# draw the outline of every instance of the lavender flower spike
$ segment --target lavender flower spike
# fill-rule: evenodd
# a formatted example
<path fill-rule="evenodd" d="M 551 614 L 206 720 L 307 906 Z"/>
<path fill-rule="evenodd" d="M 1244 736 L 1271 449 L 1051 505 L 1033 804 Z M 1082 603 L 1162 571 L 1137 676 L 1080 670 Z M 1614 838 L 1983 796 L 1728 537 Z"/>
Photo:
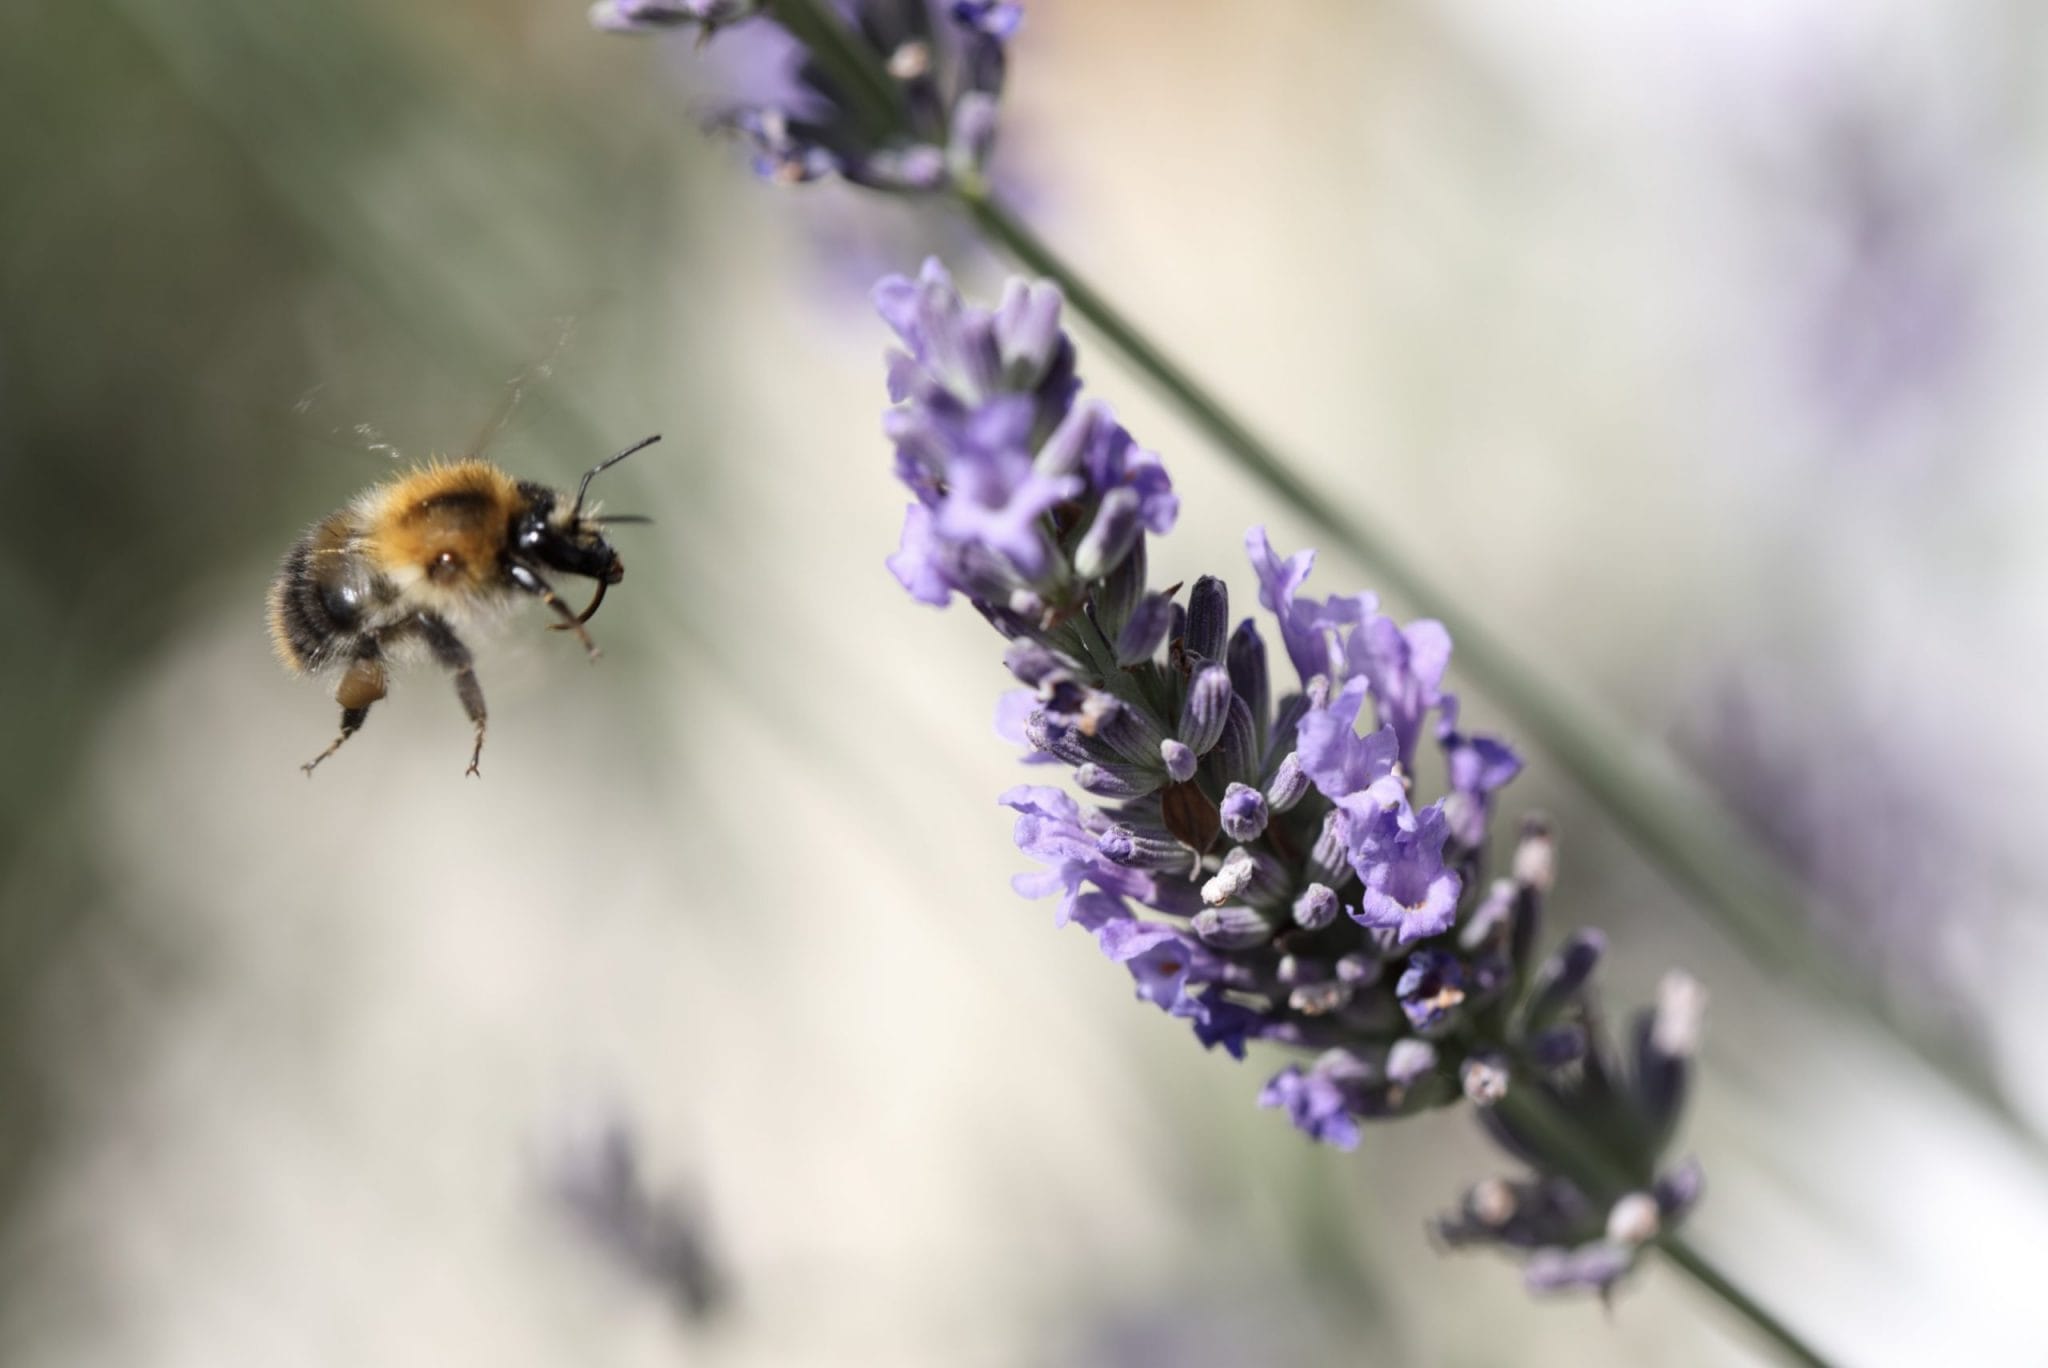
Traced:
<path fill-rule="evenodd" d="M 1278 698 L 1258 628 L 1231 622 L 1224 581 L 1200 576 L 1185 601 L 1146 586 L 1146 537 L 1170 530 L 1179 506 L 1163 466 L 1076 385 L 1074 347 L 1059 326 L 1059 296 L 1050 286 L 1013 282 L 994 311 L 962 302 L 942 268 L 930 262 L 916 281 L 893 276 L 875 289 L 876 304 L 902 344 L 888 359 L 895 472 L 914 497 L 891 569 L 915 600 L 940 605 L 962 594 L 1011 642 L 1004 659 L 1022 688 L 1002 705 L 1002 731 L 1093 799 L 1088 804 L 1051 785 L 1008 792 L 1019 850 L 1044 867 L 1015 881 L 1025 896 L 1059 895 L 1057 921 L 1081 923 L 1133 978 L 1138 997 L 1240 1059 L 1254 1043 L 1315 1058 L 1281 1066 L 1258 1098 L 1315 1140 L 1350 1149 L 1368 1123 L 1464 1104 L 1529 1176 L 1480 1184 L 1438 1229 L 1447 1244 L 1492 1244 L 1522 1256 L 1531 1288 L 1610 1290 L 1699 1195 L 1698 1170 L 1663 1164 L 1686 1097 L 1702 993 L 1674 977 L 1655 1011 L 1637 1018 L 1627 1065 L 1603 1030 L 1593 983 L 1599 933 L 1582 930 L 1550 961 L 1539 958 L 1535 922 L 1554 875 L 1548 824 L 1529 816 L 1507 880 L 1485 878 L 1490 814 L 1522 763 L 1504 742 L 1460 732 L 1456 698 L 1443 690 L 1451 640 L 1438 623 L 1395 624 L 1367 593 L 1311 598 L 1303 591 L 1313 554 L 1280 557 L 1257 527 L 1245 538 L 1252 569 L 1302 690 Z M 1555 1154 L 1519 1119 L 1540 1103 L 1580 1126 L 1625 1175 L 1617 1191 L 1581 1189 L 1573 1154 Z M 1449 792 L 1430 801 L 1416 793 L 1415 749 L 1429 736 L 1443 749 Z M 978 21 L 1003 25 L 998 6 L 976 5 Z"/>
<path fill-rule="evenodd" d="M 816 60 L 799 34 L 759 0 L 599 0 L 590 11 L 590 23 L 604 31 L 629 34 L 693 28 L 704 39 L 735 24 L 774 31 L 789 50 L 789 69 L 781 80 L 749 93 L 714 121 L 750 144 L 757 175 L 786 185 L 832 176 L 881 191 L 924 193 L 981 181 L 996 142 L 999 102 L 1007 63 L 1006 48 L 1023 23 L 1022 6 L 985 0 L 839 0 L 827 22 L 843 23 L 846 40 L 862 47 L 884 89 L 856 89 L 840 84 L 830 63 Z"/>

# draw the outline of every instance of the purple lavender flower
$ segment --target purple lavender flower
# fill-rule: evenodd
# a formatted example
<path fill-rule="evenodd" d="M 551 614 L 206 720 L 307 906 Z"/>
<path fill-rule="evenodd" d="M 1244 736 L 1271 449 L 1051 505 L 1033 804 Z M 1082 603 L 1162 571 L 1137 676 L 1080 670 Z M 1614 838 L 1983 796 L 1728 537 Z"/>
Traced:
<path fill-rule="evenodd" d="M 1367 1073 L 1362 1063 L 1341 1051 L 1335 1051 L 1318 1060 L 1307 1072 L 1292 1064 L 1269 1081 L 1258 1100 L 1261 1107 L 1285 1109 L 1294 1125 L 1315 1140 L 1346 1150 L 1355 1149 L 1362 1135 L 1354 1115 L 1354 1087 Z"/>
<path fill-rule="evenodd" d="M 1190 987 L 1207 981 L 1215 963 L 1208 949 L 1170 926 L 1130 919 L 1106 922 L 1097 932 L 1098 945 L 1111 960 L 1124 964 L 1136 981 L 1138 997 L 1177 1015 L 1194 1014 L 1189 993 Z"/>
<path fill-rule="evenodd" d="M 1457 699 L 1443 689 L 1451 641 L 1438 623 L 1395 624 L 1368 594 L 1306 596 L 1310 552 L 1280 559 L 1257 527 L 1246 538 L 1247 554 L 1302 689 L 1276 699 L 1259 629 L 1231 621 L 1228 587 L 1216 576 L 1195 579 L 1184 605 L 1146 585 L 1147 537 L 1170 529 L 1179 507 L 1165 471 L 1097 402 L 1078 396 L 1073 345 L 1059 328 L 1056 291 L 1015 282 L 994 311 L 966 305 L 935 262 L 915 282 L 892 277 L 876 289 L 876 304 L 903 344 L 888 362 L 896 472 L 915 497 L 892 569 L 916 600 L 940 604 L 961 593 L 1011 642 L 1004 660 L 1020 685 L 1000 706 L 998 729 L 1038 763 L 1066 765 L 1090 804 L 1048 785 L 1011 790 L 1018 848 L 1045 868 L 1014 881 L 1026 896 L 1060 895 L 1058 921 L 1081 923 L 1132 976 L 1138 997 L 1191 1024 L 1198 1042 L 1243 1058 L 1252 1043 L 1321 1053 L 1275 1074 L 1259 1098 L 1313 1138 L 1349 1149 L 1365 1124 L 1471 1100 L 1485 1130 L 1536 1175 L 1521 1186 L 1485 1186 L 1444 1234 L 1451 1243 L 1496 1243 L 1526 1253 L 1531 1287 L 1609 1287 L 1631 1267 L 1665 1205 L 1654 1195 L 1602 1205 L 1558 1171 L 1568 1166 L 1514 1120 L 1517 1095 L 1530 1089 L 1581 1119 L 1640 1182 L 1651 1185 L 1684 1098 L 1698 998 L 1678 981 L 1638 1024 L 1627 1068 L 1599 1028 L 1590 981 L 1600 940 L 1584 931 L 1539 967 L 1533 946 L 1554 863 L 1548 824 L 1529 818 L 1505 879 L 1483 879 L 1491 809 L 1522 763 L 1504 742 L 1459 732 Z M 1433 714 L 1450 793 L 1418 806 L 1412 754 Z"/>
<path fill-rule="evenodd" d="M 588 1132 L 570 1135 L 551 1158 L 546 1178 L 550 1195 L 592 1246 L 670 1297 L 679 1311 L 694 1320 L 714 1315 L 727 1298 L 727 1279 L 712 1251 L 702 1203 L 650 1191 L 641 1174 L 640 1147 L 633 1131 L 622 1118 L 612 1117 Z"/>
<path fill-rule="evenodd" d="M 890 393 L 899 404 L 885 416 L 885 431 L 895 445 L 897 475 L 920 501 L 907 514 L 901 546 L 888 567 L 918 601 L 943 606 L 957 591 L 993 611 L 1023 619 L 1056 617 L 1075 608 L 1083 585 L 1110 577 L 1138 551 L 1143 533 L 1170 530 L 1179 506 L 1165 471 L 1099 404 L 1075 404 L 1074 348 L 1060 327 L 1060 293 L 1052 285 L 1014 282 L 993 311 L 964 303 L 942 265 L 932 259 L 916 280 L 890 276 L 874 288 L 876 307 L 904 345 L 890 356 Z M 1121 636 L 1130 619 L 1105 625 Z"/>
<path fill-rule="evenodd" d="M 590 13 L 591 23 L 605 31 L 634 34 L 693 27 L 703 38 L 738 25 L 783 34 L 790 56 L 715 118 L 714 126 L 735 132 L 750 145 L 756 174 L 781 184 L 798 184 L 831 176 L 880 190 L 916 193 L 981 182 L 996 140 L 997 110 L 1007 62 L 1006 46 L 1022 25 L 1022 6 L 985 0 L 834 0 L 816 20 L 843 25 L 875 83 L 854 81 L 804 48 L 799 32 L 756 0 L 599 0 Z"/>
<path fill-rule="evenodd" d="M 1443 801 L 1452 839 L 1465 849 L 1478 850 L 1485 847 L 1494 794 L 1520 773 L 1524 762 L 1508 744 L 1490 736 L 1467 736 L 1457 730 L 1459 707 L 1456 697 L 1444 695 L 1439 715 L 1438 740 L 1445 757 L 1450 794 Z"/>
<path fill-rule="evenodd" d="M 1455 920 L 1462 884 L 1460 876 L 1444 866 L 1442 852 L 1450 829 L 1441 803 L 1422 809 L 1411 828 L 1387 821 L 1386 839 L 1371 843 L 1371 855 L 1353 858 L 1365 886 L 1355 917 L 1361 925 L 1394 931 L 1402 941 L 1412 941 L 1448 932 Z"/>
<path fill-rule="evenodd" d="M 1346 638 L 1346 664 L 1351 673 L 1368 681 L 1381 723 L 1394 731 L 1403 768 L 1412 767 L 1415 746 L 1426 714 L 1444 700 L 1439 687 L 1452 651 L 1449 636 L 1440 623 L 1425 619 L 1402 628 L 1387 618 L 1374 614 L 1359 623 Z"/>

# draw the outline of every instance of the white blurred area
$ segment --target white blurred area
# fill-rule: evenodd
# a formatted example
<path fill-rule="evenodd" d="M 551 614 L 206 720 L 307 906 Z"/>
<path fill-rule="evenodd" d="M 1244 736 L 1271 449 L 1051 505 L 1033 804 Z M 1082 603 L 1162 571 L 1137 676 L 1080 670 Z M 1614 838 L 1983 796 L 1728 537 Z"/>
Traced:
<path fill-rule="evenodd" d="M 1029 779 L 991 732 L 1000 643 L 965 606 L 938 615 L 907 601 L 882 570 L 902 509 L 878 432 L 883 328 L 807 257 L 807 196 L 754 186 L 736 164 L 672 246 L 693 261 L 582 329 L 595 358 L 549 396 L 619 442 L 677 423 L 691 452 L 636 457 L 607 497 L 660 521 L 624 548 L 629 574 L 593 627 L 607 654 L 594 669 L 528 615 L 479 653 L 493 720 L 480 783 L 461 776 L 469 736 L 444 680 L 416 669 L 310 784 L 295 769 L 332 734 L 328 698 L 280 676 L 259 633 L 263 562 L 232 565 L 105 731 L 91 792 L 104 869 L 135 917 L 184 948 L 178 982 L 90 934 L 42 988 L 46 1032 L 94 1039 L 118 1066 L 65 1080 L 72 1143 L 21 1232 L 5 1359 L 13 1365 L 659 1365 L 1739 1364 L 1766 1360 L 1746 1330 L 1670 1268 L 1650 1268 L 1615 1305 L 1529 1302 L 1505 1263 L 1433 1250 L 1422 1222 L 1495 1164 L 1457 1115 L 1402 1124 L 1349 1156 L 1314 1148 L 1252 1100 L 1277 1061 L 1203 1055 L 1048 907 L 1014 899 L 1004 788 Z M 1739 691 L 1800 792 L 1736 794 L 1768 820 L 1853 823 L 1883 786 L 1907 804 L 1879 851 L 1913 899 L 1843 933 L 1892 972 L 1924 963 L 1967 1004 L 2043 1126 L 2041 878 L 2029 868 L 2048 741 L 2032 685 L 2048 664 L 2042 225 L 2044 24 L 2026 4 L 1235 3 L 1037 3 L 1015 52 L 1011 133 L 1047 235 L 1243 410 L 1555 676 L 1713 760 L 1715 709 Z M 2012 1146 L 1915 1065 L 1748 967 L 1541 762 L 1505 799 L 1566 815 L 1560 917 L 1615 929 L 1609 992 L 1637 1003 L 1669 961 L 1688 964 L 1716 999 L 1689 1142 L 1710 1175 L 1697 1243 L 1826 1351 L 1856 1364 L 2033 1362 L 2048 1326 L 2036 1280 L 2048 1227 L 2048 1161 Z M 611 1112 L 630 1117 L 648 1183 L 699 1198 L 731 1300 L 701 1324 L 581 1239 L 547 1195 L 561 1136 Z M 1173 470 L 1186 514 L 1153 559 L 1162 579 L 1225 572 L 1253 612 L 1239 542 L 1253 520 L 1290 549 L 1305 537 L 1083 333 L 1084 376 Z M 584 33 L 574 4 L 526 9 L 527 43 L 607 85 L 636 80 L 694 137 L 659 59 Z M 591 455 L 514 448 L 522 473 L 565 479 Z M 1370 585 L 1368 572 L 1326 553 L 1313 586 Z"/>

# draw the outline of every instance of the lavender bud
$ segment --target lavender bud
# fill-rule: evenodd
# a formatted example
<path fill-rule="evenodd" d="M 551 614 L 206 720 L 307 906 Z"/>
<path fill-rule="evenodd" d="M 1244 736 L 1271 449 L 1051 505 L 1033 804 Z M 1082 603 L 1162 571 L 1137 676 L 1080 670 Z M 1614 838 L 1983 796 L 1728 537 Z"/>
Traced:
<path fill-rule="evenodd" d="M 1291 986 L 1322 981 L 1328 977 L 1320 964 L 1312 960 L 1305 960 L 1291 953 L 1282 956 L 1275 968 L 1274 975 L 1280 983 Z"/>
<path fill-rule="evenodd" d="M 1106 407 L 1098 400 L 1088 400 L 1074 406 L 1041 445 L 1033 462 L 1033 474 L 1051 479 L 1083 474 L 1086 453 L 1099 439 L 1101 430 L 1115 424 Z"/>
<path fill-rule="evenodd" d="M 1102 499 L 1094 519 L 1076 547 L 1073 560 L 1074 573 L 1085 582 L 1101 579 L 1124 560 L 1142 535 L 1139 496 L 1135 490 L 1126 487 L 1110 490 Z"/>
<path fill-rule="evenodd" d="M 1221 661 L 1224 656 L 1229 615 L 1227 586 L 1218 578 L 1206 575 L 1197 579 L 1189 595 L 1184 641 L 1186 652 L 1205 661 Z"/>
<path fill-rule="evenodd" d="M 1093 711 L 1084 708 L 1083 731 L 1087 731 L 1089 720 L 1093 722 L 1093 736 L 1123 759 L 1143 768 L 1161 768 L 1160 745 L 1166 738 L 1164 731 L 1150 713 L 1105 695 L 1097 695 L 1089 701 Z M 1106 704 L 1097 704 L 1096 699 L 1107 700 Z"/>
<path fill-rule="evenodd" d="M 1580 993 L 1594 971 L 1605 949 L 1605 936 L 1595 928 L 1584 928 L 1572 934 L 1543 964 L 1537 971 L 1528 1002 L 1526 1019 L 1531 1026 L 1545 1026 Z"/>
<path fill-rule="evenodd" d="M 1305 797 L 1312 785 L 1311 779 L 1301 766 L 1297 751 L 1289 751 L 1280 763 L 1265 791 L 1270 810 L 1277 813 L 1289 811 Z"/>
<path fill-rule="evenodd" d="M 1696 1159 L 1687 1159 L 1671 1170 L 1658 1177 L 1652 1187 L 1663 1220 L 1667 1223 L 1675 1221 L 1697 1203 L 1704 1191 L 1704 1173 Z"/>
<path fill-rule="evenodd" d="M 1483 1107 L 1495 1105 L 1506 1096 L 1509 1086 L 1509 1072 L 1498 1059 L 1474 1057 L 1465 1061 L 1459 1074 L 1463 1094 L 1476 1105 Z"/>
<path fill-rule="evenodd" d="M 1063 338 L 1059 321 L 1064 298 L 1058 284 L 1045 280 L 1032 282 L 1013 276 L 1006 285 L 995 311 L 996 332 L 1006 388 L 1020 392 L 1036 389 L 1060 352 Z"/>
<path fill-rule="evenodd" d="M 997 102 L 992 95 L 979 91 L 970 91 L 960 96 L 954 107 L 946 160 L 952 175 L 961 180 L 971 182 L 979 179 L 992 151 L 998 127 Z"/>
<path fill-rule="evenodd" d="M 1168 739 L 1160 742 L 1160 757 L 1170 778 L 1177 784 L 1185 783 L 1194 776 L 1199 759 L 1191 748 L 1179 740 Z"/>
<path fill-rule="evenodd" d="M 1138 600 L 1117 635 L 1115 647 L 1118 664 L 1124 666 L 1136 665 L 1153 658 L 1167 637 L 1175 606 L 1165 595 L 1151 593 Z"/>
<path fill-rule="evenodd" d="M 1093 762 L 1097 757 L 1085 743 L 1085 739 L 1071 726 L 1053 721 L 1042 709 L 1034 712 L 1026 719 L 1024 733 L 1027 741 L 1035 750 L 1052 755 L 1067 764 L 1077 766 Z"/>
<path fill-rule="evenodd" d="M 1355 990 L 1352 985 L 1340 980 L 1330 979 L 1294 987 L 1289 995 L 1288 1004 L 1293 1011 L 1305 1016 L 1322 1016 L 1341 1010 L 1351 1002 Z"/>
<path fill-rule="evenodd" d="M 1252 619 L 1248 618 L 1241 622 L 1229 639 L 1226 657 L 1234 692 L 1245 701 L 1258 728 L 1258 745 L 1263 757 L 1266 723 L 1271 714 L 1271 691 L 1265 647 Z"/>
<path fill-rule="evenodd" d="M 1179 738 L 1198 755 L 1206 754 L 1220 740 L 1229 717 L 1232 695 L 1226 666 L 1213 662 L 1198 669 L 1189 682 L 1178 729 Z"/>
<path fill-rule="evenodd" d="M 1308 855 L 1307 868 L 1310 878 L 1341 891 L 1356 875 L 1348 860 L 1347 833 L 1347 818 L 1342 810 L 1333 808 L 1325 814 L 1319 834 Z"/>
<path fill-rule="evenodd" d="M 1215 906 L 1234 899 L 1241 899 L 1260 908 L 1271 909 L 1283 905 L 1289 892 L 1286 869 L 1271 855 L 1239 845 L 1226 855 L 1216 875 L 1202 886 L 1201 895 L 1204 902 Z"/>
<path fill-rule="evenodd" d="M 1507 940 L 1512 928 L 1512 917 L 1517 888 L 1511 880 L 1496 880 L 1459 935 L 1460 948 L 1468 952 L 1476 952 L 1484 948 L 1501 945 Z"/>
<path fill-rule="evenodd" d="M 1089 762 L 1078 766 L 1074 775 L 1075 783 L 1086 792 L 1098 797 L 1113 799 L 1133 799 L 1156 791 L 1164 784 L 1165 776 L 1155 771 L 1135 766 Z"/>
<path fill-rule="evenodd" d="M 1220 777 L 1226 784 L 1237 783 L 1248 787 L 1256 781 L 1258 767 L 1256 725 L 1244 700 L 1233 695 L 1229 704 L 1225 727 L 1212 756 L 1212 762 L 1220 767 Z"/>
<path fill-rule="evenodd" d="M 1529 1292 L 1541 1294 L 1583 1290 L 1597 1292 L 1605 1298 L 1611 1289 L 1632 1267 L 1636 1257 L 1634 1249 L 1604 1241 L 1575 1248 L 1547 1247 L 1534 1251 L 1523 1265 L 1523 1285 Z"/>
<path fill-rule="evenodd" d="M 1637 1020 L 1634 1082 L 1638 1103 L 1661 1139 L 1674 1129 L 1686 1096 L 1692 1056 L 1696 1049 L 1705 995 L 1698 982 L 1676 970 L 1660 981 L 1656 1007 Z"/>
<path fill-rule="evenodd" d="M 1246 905 L 1235 904 L 1226 906 L 1206 908 L 1192 918 L 1191 925 L 1196 935 L 1205 943 L 1218 949 L 1231 950 L 1245 949 L 1265 943 L 1271 939 L 1274 929 L 1261 914 Z"/>
<path fill-rule="evenodd" d="M 1115 563 L 1093 593 L 1093 604 L 1097 625 L 1112 642 L 1118 642 L 1137 607 L 1144 597 L 1148 566 L 1145 539 L 1141 534 L 1134 538 L 1127 554 Z"/>
<path fill-rule="evenodd" d="M 1366 955 L 1354 952 L 1340 957 L 1335 966 L 1336 975 L 1341 979 L 1358 987 L 1369 986 L 1380 978 L 1384 969 L 1384 962 Z"/>
<path fill-rule="evenodd" d="M 1223 831 L 1235 841 L 1246 842 L 1258 839 L 1267 827 L 1268 813 L 1264 797 L 1255 789 L 1233 781 L 1228 787 L 1219 809 Z"/>
<path fill-rule="evenodd" d="M 1466 1207 L 1481 1225 L 1497 1229 L 1506 1225 L 1517 1214 L 1519 1203 L 1513 1186 L 1505 1180 L 1493 1177 L 1474 1186 L 1468 1194 Z"/>
<path fill-rule="evenodd" d="M 1671 971 L 1660 980 L 1651 1033 L 1651 1043 L 1658 1052 L 1673 1059 L 1689 1059 L 1697 1050 L 1701 1022 L 1707 998 L 1705 990 L 1695 979 L 1681 971 Z"/>
<path fill-rule="evenodd" d="M 1097 849 L 1112 862 L 1125 867 L 1186 873 L 1195 866 L 1194 852 L 1183 843 L 1167 834 L 1142 831 L 1126 825 L 1116 825 L 1097 837 Z"/>
<path fill-rule="evenodd" d="M 1629 1193 L 1617 1200 L 1609 1211 L 1606 1227 L 1606 1237 L 1615 1243 L 1630 1246 L 1640 1246 L 1655 1238 L 1661 1228 L 1661 1214 L 1657 1200 L 1651 1194 L 1639 1191 Z"/>
<path fill-rule="evenodd" d="M 1537 1066 L 1547 1071 L 1555 1071 L 1569 1067 L 1584 1058 L 1588 1044 L 1585 1028 L 1574 1021 L 1547 1028 L 1529 1037 L 1526 1043 L 1527 1052 Z"/>
<path fill-rule="evenodd" d="M 1046 647 L 1034 641 L 1024 639 L 1012 642 L 1005 652 L 1005 665 L 1019 682 L 1033 688 L 1042 688 L 1048 680 L 1057 682 L 1070 676 L 1072 664 Z"/>
<path fill-rule="evenodd" d="M 1513 857 L 1512 873 L 1515 881 L 1539 893 L 1547 893 L 1553 885 L 1555 874 L 1555 851 L 1550 826 L 1545 818 L 1532 816 L 1524 821 L 1520 839 Z"/>
<path fill-rule="evenodd" d="M 917 144 L 897 149 L 881 149 L 868 154 L 856 168 L 850 164 L 846 169 L 848 179 L 879 189 L 929 191 L 944 185 L 946 180 L 946 154 L 941 148 L 927 144 Z"/>
<path fill-rule="evenodd" d="M 1339 898 L 1328 886 L 1320 883 L 1310 883 L 1294 902 L 1292 912 L 1295 922 L 1304 929 L 1312 931 L 1320 930 L 1334 923 L 1341 909 Z"/>
<path fill-rule="evenodd" d="M 1404 1037 L 1393 1044 L 1388 1051 L 1385 1068 L 1388 1080 L 1405 1089 L 1436 1068 L 1438 1059 L 1436 1047 L 1429 1042 L 1415 1037 Z"/>

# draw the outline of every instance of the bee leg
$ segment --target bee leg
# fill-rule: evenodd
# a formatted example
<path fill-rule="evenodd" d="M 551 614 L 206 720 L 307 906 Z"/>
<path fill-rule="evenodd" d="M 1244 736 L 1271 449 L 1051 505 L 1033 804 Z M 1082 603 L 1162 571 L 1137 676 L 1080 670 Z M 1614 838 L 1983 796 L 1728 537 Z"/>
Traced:
<path fill-rule="evenodd" d="M 388 682 L 378 643 L 373 639 L 365 639 L 358 647 L 336 690 L 336 699 L 342 708 L 340 734 L 324 751 L 302 766 L 302 771 L 309 777 L 319 764 L 338 750 L 363 724 L 373 703 L 386 696 Z"/>
<path fill-rule="evenodd" d="M 458 698 L 475 729 L 475 739 L 466 775 L 480 777 L 479 761 L 486 730 L 487 716 L 485 702 L 469 650 L 444 620 L 431 614 L 420 614 L 417 620 L 419 632 L 437 663 L 452 673 Z"/>
<path fill-rule="evenodd" d="M 586 650 L 589 658 L 595 660 L 602 654 L 589 635 L 576 611 L 559 596 L 540 576 L 525 565 L 514 563 L 508 567 L 508 574 L 515 586 L 539 598 L 563 620 L 558 625 L 564 630 L 573 631 Z"/>

